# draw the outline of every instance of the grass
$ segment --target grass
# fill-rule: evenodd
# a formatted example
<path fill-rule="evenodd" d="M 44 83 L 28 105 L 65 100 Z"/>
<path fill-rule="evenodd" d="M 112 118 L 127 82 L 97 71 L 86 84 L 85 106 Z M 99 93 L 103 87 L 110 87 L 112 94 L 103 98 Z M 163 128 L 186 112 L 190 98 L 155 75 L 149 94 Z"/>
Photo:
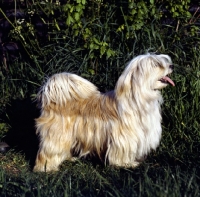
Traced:
<path fill-rule="evenodd" d="M 40 173 L 32 173 L 28 168 L 24 159 L 22 157 L 20 161 L 14 161 L 16 157 L 19 159 L 22 156 L 18 155 L 14 158 L 10 159 L 10 168 L 1 170 L 0 179 L 1 196 L 125 196 L 183 196 L 199 196 L 199 177 L 195 168 L 190 169 L 188 168 L 184 170 L 179 166 L 160 165 L 159 163 L 155 163 L 145 162 L 138 168 L 134 170 L 126 169 L 118 169 L 110 167 L 103 167 L 99 165 L 94 166 L 88 162 L 78 161 L 74 163 L 66 162 L 61 166 L 60 172 L 52 174 Z M 16 168 L 20 164 L 20 170 Z M 8 163 L 9 159 L 6 160 Z"/>
<path fill-rule="evenodd" d="M 158 31 L 152 23 L 150 26 L 143 29 L 132 42 L 133 45 L 131 50 L 126 50 L 125 45 L 119 43 L 117 56 L 109 59 L 96 57 L 91 59 L 87 53 L 78 46 L 78 43 L 72 41 L 68 43 L 58 43 L 50 47 L 54 47 L 54 52 L 49 57 L 48 61 L 36 59 L 32 62 L 20 59 L 9 65 L 9 71 L 1 70 L 1 76 L 2 82 L 0 85 L 2 90 L 0 94 L 2 99 L 1 106 L 0 140 L 8 142 L 12 149 L 5 153 L 0 153 L 0 196 L 4 197 L 15 196 L 28 196 L 32 197 L 57 196 L 111 196 L 170 197 L 195 197 L 200 196 L 200 118 L 200 67 L 199 44 L 198 36 L 185 36 L 184 29 L 177 32 L 173 31 L 172 26 L 168 30 L 163 29 L 166 33 Z M 172 77 L 176 85 L 174 88 L 168 87 L 163 91 L 164 103 L 162 107 L 163 119 L 163 134 L 161 143 L 157 151 L 150 154 L 145 162 L 135 169 L 124 169 L 107 166 L 103 166 L 94 162 L 81 160 L 74 163 L 65 161 L 62 165 L 59 172 L 47 174 L 48 173 L 32 173 L 31 168 L 34 163 L 35 156 L 37 149 L 37 139 L 35 135 L 34 123 L 34 119 L 39 114 L 35 104 L 32 100 L 45 77 L 56 72 L 68 71 L 76 73 L 88 79 L 97 85 L 100 90 L 104 91 L 112 89 L 126 62 L 133 56 L 147 51 L 155 51 L 161 53 L 166 53 L 171 56 L 175 65 L 175 71 Z M 182 39 L 175 39 L 174 33 L 181 38 Z"/>

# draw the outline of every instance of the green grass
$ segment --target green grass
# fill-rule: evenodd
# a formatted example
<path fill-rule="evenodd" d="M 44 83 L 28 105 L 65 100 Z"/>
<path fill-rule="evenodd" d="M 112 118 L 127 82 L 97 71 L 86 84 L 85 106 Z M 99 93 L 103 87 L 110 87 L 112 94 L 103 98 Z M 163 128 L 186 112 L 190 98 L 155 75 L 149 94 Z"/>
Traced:
<path fill-rule="evenodd" d="M 0 196 L 5 197 L 12 196 L 28 196 L 32 197 L 37 196 L 107 196 L 176 197 L 193 197 L 200 196 L 200 99 L 200 71 L 199 40 L 198 36 L 185 36 L 185 32 L 184 28 L 176 33 L 171 26 L 167 30 L 150 23 L 150 26 L 143 29 L 132 42 L 132 49 L 126 49 L 127 46 L 120 43 L 117 50 L 117 55 L 108 59 L 104 57 L 101 58 L 97 57 L 91 59 L 88 53 L 79 47 L 78 43 L 72 40 L 67 43 L 58 43 L 50 47 L 54 47 L 54 51 L 47 60 L 36 59 L 31 62 L 22 58 L 9 65 L 9 71 L 2 70 L 0 74 L 2 81 L 0 85 L 2 91 L 0 93 L 1 99 L 1 113 L 0 136 L 1 141 L 5 140 L 10 140 L 12 149 L 6 153 L 0 153 Z M 88 79 L 94 83 L 103 91 L 113 89 L 116 81 L 124 68 L 126 62 L 136 55 L 147 52 L 148 51 L 155 51 L 159 53 L 166 53 L 171 56 L 175 65 L 175 70 L 172 77 L 176 85 L 175 87 L 168 87 L 163 90 L 164 103 L 162 107 L 163 121 L 163 133 L 161 143 L 157 151 L 151 153 L 145 162 L 135 169 L 124 169 L 105 166 L 89 161 L 64 162 L 61 167 L 61 171 L 52 174 L 40 173 L 33 173 L 31 170 L 34 160 L 36 145 L 36 140 L 34 134 L 33 120 L 38 114 L 34 103 L 29 102 L 35 95 L 42 82 L 45 77 L 57 72 L 67 71 L 74 72 Z M 180 37 L 182 39 L 175 39 L 175 35 Z M 116 43 L 112 44 L 116 47 Z"/>
<path fill-rule="evenodd" d="M 197 173 L 195 166 L 192 168 L 183 168 L 178 165 L 171 166 L 165 161 L 166 163 L 153 162 L 147 161 L 138 168 L 133 170 L 129 169 L 118 169 L 111 167 L 105 167 L 98 165 L 93 165 L 89 162 L 78 161 L 74 163 L 66 162 L 61 166 L 61 171 L 53 174 L 39 173 L 32 173 L 28 168 L 23 159 L 20 161 L 12 161 L 22 156 L 15 156 L 11 161 L 10 166 L 13 162 L 17 162 L 14 165 L 16 169 L 1 169 L 0 174 L 0 182 L 1 196 L 156 196 L 171 196 L 169 197 L 178 196 L 199 196 L 200 192 L 199 184 L 200 178 Z M 21 166 L 17 165 L 21 162 Z"/>

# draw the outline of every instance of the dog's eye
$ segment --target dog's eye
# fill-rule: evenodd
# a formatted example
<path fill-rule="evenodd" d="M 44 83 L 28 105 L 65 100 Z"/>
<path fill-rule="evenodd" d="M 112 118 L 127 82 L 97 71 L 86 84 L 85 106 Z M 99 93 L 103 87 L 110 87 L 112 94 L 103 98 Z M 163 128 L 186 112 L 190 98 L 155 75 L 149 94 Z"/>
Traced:
<path fill-rule="evenodd" d="M 174 65 L 170 65 L 169 68 L 171 68 L 173 70 L 174 69 Z"/>
<path fill-rule="evenodd" d="M 163 67 L 161 66 L 163 65 L 158 62 L 157 61 L 154 65 L 156 66 L 154 67 Z"/>

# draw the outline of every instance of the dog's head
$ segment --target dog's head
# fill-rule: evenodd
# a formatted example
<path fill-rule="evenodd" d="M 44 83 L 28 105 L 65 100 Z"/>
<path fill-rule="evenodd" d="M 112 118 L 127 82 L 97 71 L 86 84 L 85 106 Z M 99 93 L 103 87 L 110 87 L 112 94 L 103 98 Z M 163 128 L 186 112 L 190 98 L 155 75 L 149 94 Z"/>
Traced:
<path fill-rule="evenodd" d="M 161 89 L 169 85 L 175 86 L 174 82 L 170 79 L 169 75 L 173 72 L 174 66 L 171 59 L 168 55 L 160 54 L 162 55 L 150 55 L 147 61 L 150 61 L 150 65 L 152 68 L 152 76 L 149 78 L 152 78 L 152 89 L 157 90 Z"/>
<path fill-rule="evenodd" d="M 133 73 L 136 79 L 140 80 L 143 85 L 144 86 L 148 87 L 148 89 L 154 90 L 158 90 L 163 88 L 167 86 L 169 84 L 173 86 L 175 85 L 173 81 L 169 78 L 169 76 L 172 72 L 174 67 L 171 58 L 167 55 L 162 54 L 160 55 L 151 54 L 147 54 L 145 55 L 141 55 L 135 58 L 133 62 L 134 62 L 133 67 L 136 67 L 134 72 Z"/>
<path fill-rule="evenodd" d="M 150 95 L 154 96 L 153 95 L 153 90 L 155 93 L 155 90 L 159 90 L 165 87 L 169 84 L 173 86 L 175 85 L 173 81 L 170 79 L 169 75 L 172 73 L 174 66 L 173 66 L 171 58 L 167 55 L 162 54 L 158 55 L 154 54 L 147 54 L 143 55 L 140 55 L 131 60 L 131 61 L 126 68 L 119 79 L 116 89 L 117 95 L 122 95 L 129 90 L 134 92 L 134 93 L 138 92 L 138 94 L 142 94 L 146 96 L 147 97 L 151 97 Z"/>

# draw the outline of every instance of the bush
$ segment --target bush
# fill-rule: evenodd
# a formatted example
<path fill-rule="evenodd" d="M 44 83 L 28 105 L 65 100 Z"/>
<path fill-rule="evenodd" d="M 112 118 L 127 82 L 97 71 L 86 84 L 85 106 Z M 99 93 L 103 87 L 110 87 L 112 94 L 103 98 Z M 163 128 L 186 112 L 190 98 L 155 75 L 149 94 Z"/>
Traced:
<path fill-rule="evenodd" d="M 168 25 L 177 23 L 181 26 L 188 25 L 188 24 L 193 25 L 191 18 L 191 13 L 189 12 L 190 0 L 186 0 L 174 3 L 170 0 L 164 1 L 153 1 L 155 0 L 144 1 L 140 0 L 136 1 L 112 1 L 108 2 L 100 0 L 94 0 L 90 1 L 82 0 L 72 0 L 70 1 L 31 1 L 27 2 L 23 1 L 15 1 L 14 11 L 10 16 L 8 10 L 0 10 L 5 22 L 9 23 L 8 27 L 9 39 L 13 39 L 18 42 L 30 58 L 48 57 L 47 55 L 52 52 L 51 48 L 44 48 L 42 47 L 51 44 L 57 45 L 60 43 L 65 43 L 71 40 L 79 45 L 81 49 L 90 54 L 90 59 L 104 56 L 108 58 L 112 56 L 116 56 L 120 53 L 116 49 L 119 44 L 123 43 L 126 47 L 127 52 L 132 51 L 132 42 L 136 39 L 139 32 L 145 27 L 152 23 L 153 20 L 163 24 L 167 22 Z M 195 28 L 190 27 L 187 31 L 187 33 L 195 32 Z M 3 3 L 2 8 L 8 9 L 6 3 Z M 4 39 L 6 40 L 7 36 L 3 35 Z"/>

